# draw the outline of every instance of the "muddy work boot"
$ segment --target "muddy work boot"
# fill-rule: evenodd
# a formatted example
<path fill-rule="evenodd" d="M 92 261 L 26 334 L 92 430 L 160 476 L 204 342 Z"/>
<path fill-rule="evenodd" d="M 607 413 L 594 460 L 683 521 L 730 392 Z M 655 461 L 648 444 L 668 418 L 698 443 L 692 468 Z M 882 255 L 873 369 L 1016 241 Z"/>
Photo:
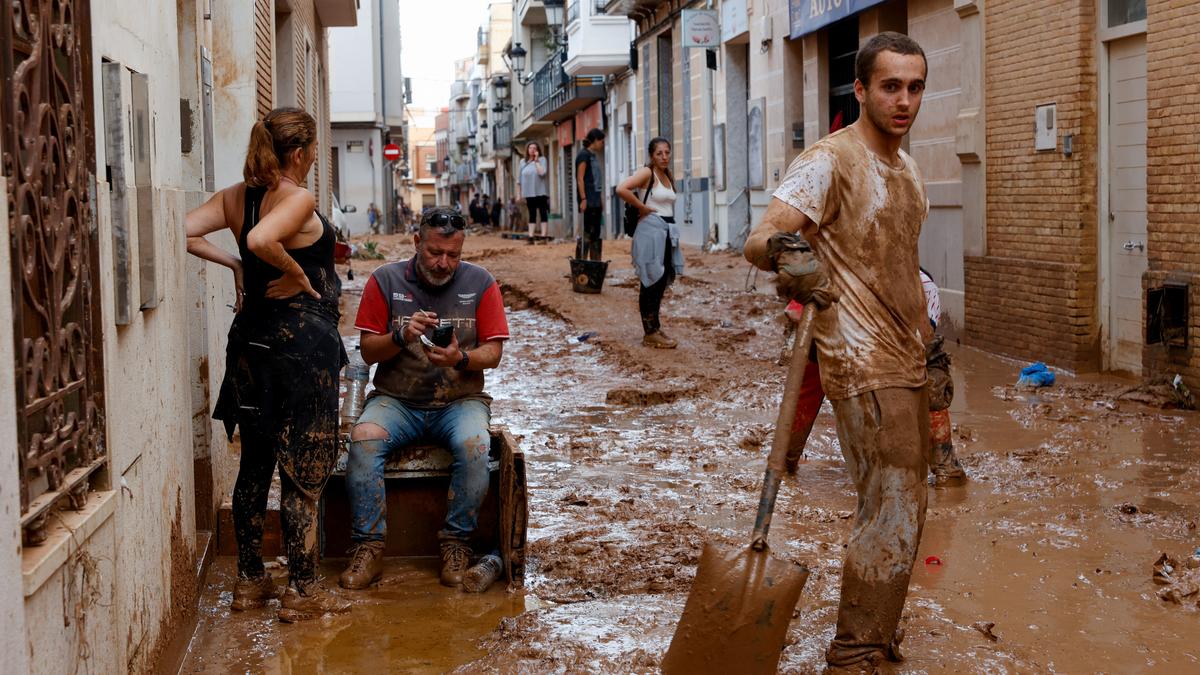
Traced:
<path fill-rule="evenodd" d="M 339 614 L 348 612 L 351 606 L 350 602 L 339 597 L 317 584 L 310 584 L 303 593 L 292 586 L 288 587 L 284 593 L 281 602 L 281 608 L 278 613 L 278 619 L 285 623 L 292 623 L 319 618 L 327 614 Z"/>
<path fill-rule="evenodd" d="M 384 543 L 379 541 L 360 542 L 351 549 L 351 560 L 349 564 L 339 577 L 339 585 L 343 588 L 354 590 L 364 589 L 381 578 L 383 566 Z"/>
<path fill-rule="evenodd" d="M 676 341 L 668 337 L 660 330 L 646 335 L 643 337 L 643 345 L 653 348 L 662 349 L 674 349 L 678 346 Z"/>
<path fill-rule="evenodd" d="M 440 581 L 444 586 L 457 587 L 461 585 L 464 575 L 468 568 L 472 551 L 470 547 L 464 542 L 455 540 L 449 540 L 441 543 L 441 551 L 443 566 L 440 575 Z"/>
<path fill-rule="evenodd" d="M 270 575 L 264 574 L 256 579 L 245 579 L 239 578 L 235 586 L 231 608 L 234 612 L 260 608 L 266 605 L 270 599 L 279 598 L 284 589 L 276 584 Z"/>
<path fill-rule="evenodd" d="M 965 485 L 967 481 L 966 473 L 957 457 L 952 443 L 939 443 L 932 447 L 933 460 L 930 465 L 930 484 L 936 487 L 955 487 Z"/>

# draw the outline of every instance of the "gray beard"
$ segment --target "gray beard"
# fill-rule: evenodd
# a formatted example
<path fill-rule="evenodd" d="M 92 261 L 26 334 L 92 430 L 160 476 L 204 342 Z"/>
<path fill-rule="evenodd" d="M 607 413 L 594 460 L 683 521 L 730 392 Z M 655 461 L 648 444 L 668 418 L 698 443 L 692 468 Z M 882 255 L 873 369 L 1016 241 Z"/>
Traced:
<path fill-rule="evenodd" d="M 419 271 L 424 281 L 428 284 L 434 287 L 442 287 L 449 283 L 453 277 L 453 272 L 440 277 L 434 273 L 418 260 L 416 264 Z"/>

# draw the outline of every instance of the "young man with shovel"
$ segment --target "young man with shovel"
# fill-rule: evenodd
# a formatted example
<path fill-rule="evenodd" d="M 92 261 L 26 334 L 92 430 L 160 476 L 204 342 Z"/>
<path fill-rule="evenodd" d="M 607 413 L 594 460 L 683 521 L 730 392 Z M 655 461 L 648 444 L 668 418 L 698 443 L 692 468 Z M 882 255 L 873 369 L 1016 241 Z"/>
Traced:
<path fill-rule="evenodd" d="M 845 555 L 836 635 L 825 656 L 831 670 L 872 672 L 900 658 L 898 647 L 903 632 L 897 631 L 922 530 L 926 508 L 926 476 L 930 437 L 925 344 L 933 339 L 919 276 L 918 237 L 929 206 L 915 161 L 900 148 L 903 137 L 909 132 L 920 108 L 928 68 L 922 48 L 909 37 L 888 31 L 869 40 L 857 53 L 855 93 L 863 114 L 855 123 L 819 141 L 794 161 L 763 219 L 748 239 L 744 255 L 757 267 L 778 272 L 779 292 L 802 303 L 815 302 L 819 308 L 813 328 L 823 387 L 834 408 L 841 447 L 858 495 L 856 519 Z"/>

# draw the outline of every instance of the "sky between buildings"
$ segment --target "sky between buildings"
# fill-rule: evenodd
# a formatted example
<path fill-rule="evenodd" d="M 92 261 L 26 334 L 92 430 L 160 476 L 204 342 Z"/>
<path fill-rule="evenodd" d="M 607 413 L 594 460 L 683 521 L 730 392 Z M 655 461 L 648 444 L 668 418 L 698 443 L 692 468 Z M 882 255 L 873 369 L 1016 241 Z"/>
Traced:
<path fill-rule="evenodd" d="M 447 105 L 454 74 L 454 61 L 474 54 L 476 50 L 477 31 L 487 18 L 490 0 L 399 0 L 402 49 L 401 58 L 403 75 L 412 79 L 414 106 L 436 110 Z"/>

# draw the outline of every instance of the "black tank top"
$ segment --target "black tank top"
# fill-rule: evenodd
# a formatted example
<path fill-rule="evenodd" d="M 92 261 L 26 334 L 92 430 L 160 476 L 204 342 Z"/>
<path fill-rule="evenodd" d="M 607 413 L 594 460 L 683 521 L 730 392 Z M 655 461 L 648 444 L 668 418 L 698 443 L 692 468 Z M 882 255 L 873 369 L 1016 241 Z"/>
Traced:
<path fill-rule="evenodd" d="M 267 284 L 283 275 L 281 271 L 257 257 L 247 246 L 248 234 L 259 223 L 261 203 L 268 189 L 246 186 L 243 225 L 238 245 L 243 265 L 244 302 L 250 305 L 260 305 L 264 303 L 289 302 L 306 299 L 312 303 L 317 301 L 303 293 L 285 300 L 273 300 L 266 298 Z M 332 304 L 335 309 L 338 303 L 338 280 L 334 265 L 335 231 L 323 216 L 317 212 L 323 228 L 322 236 L 311 245 L 295 249 L 287 249 L 288 254 L 299 264 L 313 287 L 322 296 L 320 304 Z"/>

